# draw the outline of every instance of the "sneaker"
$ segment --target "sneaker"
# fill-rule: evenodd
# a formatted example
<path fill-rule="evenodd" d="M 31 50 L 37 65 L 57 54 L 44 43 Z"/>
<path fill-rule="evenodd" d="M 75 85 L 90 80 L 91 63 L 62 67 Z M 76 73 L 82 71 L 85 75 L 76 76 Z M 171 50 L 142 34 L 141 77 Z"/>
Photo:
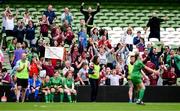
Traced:
<path fill-rule="evenodd" d="M 138 100 L 136 103 L 138 105 L 145 105 L 143 101 Z"/>

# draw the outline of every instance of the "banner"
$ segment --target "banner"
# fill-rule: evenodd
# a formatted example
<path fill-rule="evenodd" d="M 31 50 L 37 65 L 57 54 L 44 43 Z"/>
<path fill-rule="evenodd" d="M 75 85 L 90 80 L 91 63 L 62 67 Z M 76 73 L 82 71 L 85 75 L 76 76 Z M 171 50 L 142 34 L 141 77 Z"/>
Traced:
<path fill-rule="evenodd" d="M 64 50 L 64 48 L 62 47 L 46 47 L 45 50 L 45 58 L 56 59 L 58 59 L 63 60 Z"/>

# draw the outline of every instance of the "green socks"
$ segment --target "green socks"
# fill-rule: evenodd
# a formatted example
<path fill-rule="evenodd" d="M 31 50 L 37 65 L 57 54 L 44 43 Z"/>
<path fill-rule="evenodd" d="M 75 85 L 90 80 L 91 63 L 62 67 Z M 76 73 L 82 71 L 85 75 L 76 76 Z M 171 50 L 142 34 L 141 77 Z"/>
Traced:
<path fill-rule="evenodd" d="M 51 99 L 50 99 L 53 103 L 54 101 L 54 93 L 51 93 Z"/>
<path fill-rule="evenodd" d="M 64 98 L 64 93 L 60 93 L 60 102 L 63 102 Z M 68 99 L 69 99 L 69 98 L 68 97 Z"/>
<path fill-rule="evenodd" d="M 139 94 L 139 99 L 142 100 L 144 96 L 145 89 L 140 89 Z"/>
<path fill-rule="evenodd" d="M 73 102 L 72 101 L 71 95 L 67 95 L 69 102 Z"/>
<path fill-rule="evenodd" d="M 48 95 L 45 95 L 45 102 L 48 103 L 49 101 Z"/>

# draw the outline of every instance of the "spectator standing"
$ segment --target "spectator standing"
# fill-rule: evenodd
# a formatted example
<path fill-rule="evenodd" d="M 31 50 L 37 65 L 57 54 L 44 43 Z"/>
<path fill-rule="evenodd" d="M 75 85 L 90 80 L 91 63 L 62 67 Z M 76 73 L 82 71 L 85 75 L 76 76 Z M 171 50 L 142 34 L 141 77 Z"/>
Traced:
<path fill-rule="evenodd" d="M 17 25 L 14 29 L 14 35 L 17 39 L 17 42 L 22 43 L 23 43 L 26 31 L 26 27 L 25 27 L 23 22 L 22 21 L 18 21 Z"/>
<path fill-rule="evenodd" d="M 46 18 L 45 14 L 44 16 L 43 14 L 42 19 L 40 22 L 40 34 L 44 37 L 48 37 L 48 33 L 49 23 L 48 19 L 49 17 Z"/>
<path fill-rule="evenodd" d="M 88 8 L 88 10 L 84 10 L 83 8 L 84 4 L 84 1 L 81 5 L 80 12 L 81 10 L 81 12 L 85 17 L 85 22 L 87 25 L 87 33 L 90 37 L 90 33 L 92 26 L 93 28 L 93 23 L 95 14 L 99 12 L 100 10 L 100 5 L 101 4 L 97 3 L 97 7 L 96 11 L 93 11 L 91 7 Z"/>
<path fill-rule="evenodd" d="M 121 78 L 122 77 L 116 74 L 116 69 L 113 69 L 112 72 L 112 74 L 106 77 L 110 79 L 110 85 L 113 86 L 119 86 L 120 85 L 119 82 Z"/>
<path fill-rule="evenodd" d="M 49 24 L 52 25 L 53 24 L 56 17 L 56 15 L 54 11 L 53 10 L 53 6 L 52 5 L 48 5 L 48 7 L 47 11 L 44 12 L 44 14 L 47 18 L 48 17 Z"/>
<path fill-rule="evenodd" d="M 6 21 L 5 28 L 6 32 L 6 36 L 14 36 L 13 29 L 14 31 L 14 23 L 16 18 L 17 18 L 18 13 L 16 10 L 16 16 L 13 16 L 12 12 L 10 11 L 9 7 L 7 8 L 6 9 L 4 13 L 5 21 Z"/>
<path fill-rule="evenodd" d="M 148 42 L 150 38 L 157 38 L 160 42 L 160 25 L 162 21 L 163 23 L 163 21 L 168 19 L 169 18 L 165 17 L 162 19 L 158 18 L 156 13 L 153 13 L 152 16 L 152 18 L 150 18 L 147 24 L 145 30 L 145 34 L 149 26 L 150 28 L 150 33 L 148 38 Z"/>
<path fill-rule="evenodd" d="M 85 62 L 83 62 L 82 67 L 79 71 L 78 74 L 78 76 L 80 80 L 81 85 L 89 85 L 88 72 L 88 64 Z"/>
<path fill-rule="evenodd" d="M 137 33 L 137 37 L 136 35 L 133 40 L 133 44 L 136 45 L 139 43 L 140 43 L 141 33 L 139 30 Z"/>
<path fill-rule="evenodd" d="M 35 47 L 36 40 L 35 39 L 35 31 L 36 27 L 33 22 L 32 20 L 28 21 L 28 25 L 26 27 L 26 41 L 27 39 L 30 45 L 30 47 Z"/>
<path fill-rule="evenodd" d="M 30 16 L 30 11 L 29 13 L 28 9 L 26 9 L 23 17 L 23 21 L 25 25 L 28 25 L 29 20 L 33 20 L 32 19 Z"/>
<path fill-rule="evenodd" d="M 163 52 L 163 44 L 161 47 L 161 51 L 159 52 L 158 53 L 157 48 L 155 48 L 151 47 L 151 49 L 149 55 L 151 62 L 155 64 L 157 70 L 159 67 L 159 59 Z"/>
<path fill-rule="evenodd" d="M 22 98 L 21 96 L 22 100 L 23 103 L 25 99 L 26 89 L 28 85 L 29 71 L 28 71 L 30 67 L 29 67 L 30 65 L 26 57 L 26 54 L 24 53 L 22 53 L 21 58 L 16 64 L 17 68 L 16 70 L 17 70 L 16 76 L 17 78 L 17 90 L 16 94 L 17 102 L 19 102 L 19 100 L 21 92 L 22 90 Z"/>
<path fill-rule="evenodd" d="M 129 50 L 129 51 L 133 51 L 133 42 L 134 36 L 132 28 L 128 28 L 123 38 L 122 39 L 122 43 L 125 43 L 127 46 Z"/>
<path fill-rule="evenodd" d="M 99 84 L 98 81 L 100 76 L 100 72 L 99 57 L 98 56 L 94 56 L 94 59 L 93 60 L 90 69 L 91 67 L 91 72 L 90 70 L 88 71 L 90 84 L 91 86 L 91 102 L 95 102 L 97 97 Z"/>
<path fill-rule="evenodd" d="M 67 20 L 69 25 L 71 26 L 72 25 L 73 17 L 72 12 L 71 14 L 69 10 L 66 6 L 64 9 L 64 11 L 61 16 L 61 18 L 62 24 L 64 20 Z"/>
<path fill-rule="evenodd" d="M 167 57 L 167 61 L 166 62 L 170 67 L 171 68 L 172 68 L 176 71 L 174 71 L 177 77 L 177 85 L 180 85 L 179 80 L 180 82 L 180 55 L 179 54 L 175 54 L 175 51 L 173 50 L 171 50 L 169 55 Z"/>
<path fill-rule="evenodd" d="M 12 59 L 12 63 L 11 64 L 12 68 L 15 66 L 17 61 L 21 59 L 21 55 L 26 52 L 26 51 L 22 49 L 22 47 L 21 43 L 17 43 L 16 46 L 16 50 L 14 51 L 14 55 Z"/>

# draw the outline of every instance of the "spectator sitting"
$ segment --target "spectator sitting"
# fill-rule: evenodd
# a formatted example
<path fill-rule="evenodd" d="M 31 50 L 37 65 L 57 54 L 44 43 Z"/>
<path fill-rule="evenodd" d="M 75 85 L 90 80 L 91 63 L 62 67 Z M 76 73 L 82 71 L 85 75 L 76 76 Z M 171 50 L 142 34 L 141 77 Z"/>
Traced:
<path fill-rule="evenodd" d="M 50 77 L 48 76 L 47 75 L 44 81 L 42 81 L 42 92 L 44 93 L 45 97 L 45 99 L 46 103 L 50 102 L 50 97 L 51 99 L 50 95 L 51 97 L 50 92 L 50 86 L 51 88 Z"/>
<path fill-rule="evenodd" d="M 98 46 L 101 47 L 102 45 L 106 45 L 110 50 L 112 47 L 110 43 L 109 40 L 105 39 L 108 38 L 106 36 L 102 36 L 102 37 L 98 42 Z"/>
<path fill-rule="evenodd" d="M 2 89 L 3 93 L 5 93 L 7 97 L 7 101 L 9 101 L 10 97 L 11 81 L 11 77 L 9 73 L 8 73 L 6 68 L 4 68 L 3 67 L 2 72 L 0 72 L 1 73 L 0 76 L 0 86 L 2 83 L 2 87 L 1 87 L 3 90 Z"/>
<path fill-rule="evenodd" d="M 71 75 L 73 75 L 71 71 L 68 71 L 66 75 L 66 79 L 64 81 L 64 85 L 65 89 L 64 90 L 68 97 L 69 102 L 76 102 L 77 92 L 74 88 L 74 83 L 73 76 Z M 72 101 L 72 95 L 74 95 L 74 99 Z"/>
<path fill-rule="evenodd" d="M 72 25 L 73 18 L 72 13 L 70 13 L 68 8 L 66 8 L 68 7 L 64 8 L 64 12 L 62 13 L 61 18 L 62 24 L 64 20 L 67 20 L 69 25 Z"/>
<path fill-rule="evenodd" d="M 52 25 L 56 17 L 56 15 L 54 11 L 53 12 L 53 8 L 52 5 L 48 5 L 48 7 L 47 11 L 44 12 L 44 14 L 47 18 L 48 17 L 49 24 L 51 24 Z"/>
<path fill-rule="evenodd" d="M 29 98 L 30 94 L 34 94 L 33 95 L 34 100 L 38 102 L 39 101 L 39 97 L 38 96 L 41 85 L 41 81 L 39 80 L 37 75 L 35 74 L 33 74 L 33 78 L 32 78 L 28 80 L 29 84 L 28 89 L 30 90 L 27 91 L 27 95 Z"/>
<path fill-rule="evenodd" d="M 55 71 L 54 76 L 50 78 L 51 90 L 51 99 L 50 99 L 53 103 L 54 99 L 54 95 L 56 92 L 60 93 L 60 102 L 63 102 L 64 97 L 64 93 L 63 86 L 64 82 L 62 77 L 60 77 L 59 72 L 60 71 Z"/>
<path fill-rule="evenodd" d="M 103 36 L 105 36 L 107 41 L 109 38 L 108 34 L 108 30 L 104 29 L 100 29 L 99 32 L 99 37 L 101 40 Z"/>

